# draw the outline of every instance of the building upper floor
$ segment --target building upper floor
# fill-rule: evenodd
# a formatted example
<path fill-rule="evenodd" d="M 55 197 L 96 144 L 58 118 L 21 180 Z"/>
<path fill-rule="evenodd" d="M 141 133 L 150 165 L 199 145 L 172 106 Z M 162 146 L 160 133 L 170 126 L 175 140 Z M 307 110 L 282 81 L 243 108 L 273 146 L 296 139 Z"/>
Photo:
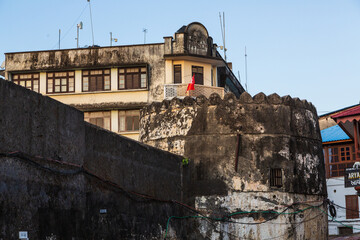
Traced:
<path fill-rule="evenodd" d="M 132 138 L 137 139 L 139 128 L 139 109 L 152 102 L 179 97 L 204 95 L 208 97 L 215 92 L 221 96 L 230 91 L 239 97 L 244 90 L 228 65 L 223 59 L 217 50 L 217 46 L 209 35 L 207 29 L 200 23 L 195 22 L 181 28 L 171 37 L 165 37 L 162 43 L 120 46 L 100 47 L 23 52 L 5 53 L 5 79 L 37 92 L 46 95 L 66 104 L 71 105 L 84 112 L 85 120 L 104 128 Z M 195 82 L 195 90 L 187 91 L 187 87 L 194 77 Z"/>
<path fill-rule="evenodd" d="M 360 105 L 356 105 L 331 115 L 329 117 L 335 121 L 337 125 L 321 130 L 321 134 L 322 138 L 327 178 L 344 176 L 346 168 L 352 168 L 355 162 L 360 161 L 360 149 L 359 145 L 360 139 L 359 123 L 360 117 Z"/>
<path fill-rule="evenodd" d="M 160 101 L 165 98 L 180 97 L 185 95 L 187 85 L 194 75 L 197 94 L 210 95 L 213 91 L 222 95 L 227 91 L 231 91 L 238 97 L 244 90 L 225 61 L 221 57 L 217 50 L 217 46 L 209 35 L 206 28 L 202 24 L 195 22 L 179 29 L 173 37 L 164 37 L 164 43 L 106 47 L 96 47 L 42 51 L 5 53 L 5 78 L 32 90 L 48 95 L 68 104 L 80 105 L 87 104 L 97 104 L 107 102 L 146 102 Z"/>

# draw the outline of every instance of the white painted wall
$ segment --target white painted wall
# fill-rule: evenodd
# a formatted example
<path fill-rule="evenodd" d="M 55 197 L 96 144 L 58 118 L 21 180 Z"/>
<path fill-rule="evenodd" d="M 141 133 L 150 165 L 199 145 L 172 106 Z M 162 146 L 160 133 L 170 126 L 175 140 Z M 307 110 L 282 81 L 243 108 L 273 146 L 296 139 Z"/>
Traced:
<path fill-rule="evenodd" d="M 354 188 L 344 188 L 344 177 L 339 177 L 337 178 L 331 178 L 327 179 L 327 183 L 328 199 L 338 205 L 346 208 L 345 195 L 356 195 L 357 193 Z M 346 219 L 346 210 L 335 206 L 337 214 L 335 219 L 349 226 L 353 226 L 353 232 L 360 232 L 360 218 L 356 219 Z M 331 217 L 329 217 L 329 235 L 339 235 L 338 227 L 343 227 L 343 225 L 334 221 L 331 221 Z M 358 200 L 360 204 L 360 199 L 358 199 Z"/>

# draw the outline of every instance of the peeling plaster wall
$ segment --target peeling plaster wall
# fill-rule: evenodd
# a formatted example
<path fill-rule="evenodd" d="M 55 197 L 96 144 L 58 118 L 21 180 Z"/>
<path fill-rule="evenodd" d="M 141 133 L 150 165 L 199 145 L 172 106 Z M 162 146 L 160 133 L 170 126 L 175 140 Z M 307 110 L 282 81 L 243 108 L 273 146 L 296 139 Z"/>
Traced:
<path fill-rule="evenodd" d="M 275 94 L 268 96 L 261 93 L 253 97 L 244 92 L 238 100 L 231 94 L 227 94 L 223 100 L 215 93 L 208 99 L 201 97 L 194 99 L 187 97 L 183 100 L 175 99 L 152 104 L 142 110 L 140 124 L 141 122 L 140 140 L 153 146 L 188 157 L 193 164 L 191 171 L 191 182 L 187 197 L 195 202 L 195 206 L 211 217 L 238 211 L 281 209 L 286 205 L 298 202 L 322 202 L 326 197 L 326 185 L 321 140 L 315 107 L 306 101 L 286 96 L 281 98 Z M 294 216 L 280 216 L 271 222 L 278 222 L 278 225 L 270 224 L 248 225 L 219 223 L 215 227 L 199 220 L 197 233 L 204 237 L 231 239 L 243 238 L 248 239 L 261 239 L 280 236 L 293 239 L 325 239 L 327 235 L 327 218 L 319 209 L 313 210 Z M 270 186 L 270 172 L 271 168 L 281 168 L 283 185 L 279 188 Z M 257 219 L 240 217 L 234 221 L 258 223 L 267 218 L 263 216 Z M 238 138 L 239 140 L 238 164 L 235 170 L 235 161 Z M 296 209 L 303 209 L 307 205 L 298 205 Z M 230 232 L 227 236 L 223 235 L 226 231 Z M 323 204 L 322 209 L 326 209 Z"/>
<path fill-rule="evenodd" d="M 6 53 L 6 73 L 18 72 L 35 71 L 67 70 L 80 69 L 103 68 L 115 67 L 131 65 L 141 65 L 148 64 L 149 88 L 149 102 L 162 100 L 163 94 L 163 88 L 162 86 L 165 82 L 165 62 L 163 58 L 164 52 L 164 44 L 145 44 L 143 45 L 122 46 L 95 48 L 59 50 L 32 52 Z"/>

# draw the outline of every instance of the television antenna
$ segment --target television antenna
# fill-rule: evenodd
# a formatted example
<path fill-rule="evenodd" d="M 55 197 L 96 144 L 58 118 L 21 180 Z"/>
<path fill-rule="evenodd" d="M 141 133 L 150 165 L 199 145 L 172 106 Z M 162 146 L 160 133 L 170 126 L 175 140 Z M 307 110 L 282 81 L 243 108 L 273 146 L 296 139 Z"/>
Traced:
<path fill-rule="evenodd" d="M 119 40 L 117 38 L 113 38 L 112 36 L 112 32 L 110 32 L 110 46 L 112 46 L 112 43 L 113 41 L 116 42 Z"/>
<path fill-rule="evenodd" d="M 92 18 L 91 5 L 90 0 L 86 0 L 89 2 L 90 15 L 91 23 L 92 37 L 92 41 L 94 47 L 94 39 L 93 24 Z"/>
<path fill-rule="evenodd" d="M 61 29 L 59 29 L 59 37 L 58 46 L 60 50 L 60 48 L 61 34 Z"/>
<path fill-rule="evenodd" d="M 245 87 L 247 93 L 248 91 L 248 84 L 247 69 L 247 58 L 246 45 L 245 47 L 245 56 L 244 54 L 245 60 L 245 79 L 246 83 L 245 81 Z"/>
<path fill-rule="evenodd" d="M 75 38 L 77 41 L 77 48 L 79 48 L 79 29 L 83 29 L 83 25 L 82 21 L 78 24 L 77 25 L 77 37 Z"/>
<path fill-rule="evenodd" d="M 225 62 L 227 61 L 226 52 L 227 50 L 225 46 L 225 14 L 223 11 L 223 18 L 221 17 L 221 13 L 219 12 L 220 23 L 222 38 L 223 42 L 223 46 L 220 46 L 220 49 L 224 51 L 224 58 Z"/>
<path fill-rule="evenodd" d="M 144 44 L 146 44 L 146 36 L 148 29 L 144 28 L 143 27 L 144 37 Z"/>

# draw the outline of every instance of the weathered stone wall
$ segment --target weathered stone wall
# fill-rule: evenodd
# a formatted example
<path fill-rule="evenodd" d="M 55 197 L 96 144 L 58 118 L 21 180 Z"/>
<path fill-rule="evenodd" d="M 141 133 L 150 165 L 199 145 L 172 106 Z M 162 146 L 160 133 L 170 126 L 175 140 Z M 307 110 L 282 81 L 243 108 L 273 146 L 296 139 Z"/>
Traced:
<path fill-rule="evenodd" d="M 18 151 L 25 152 L 30 155 L 39 156 L 43 156 L 67 162 L 71 162 L 82 165 L 85 152 L 85 137 L 83 113 L 75 109 L 59 103 L 47 97 L 42 97 L 41 95 L 27 89 L 6 81 L 0 79 L 0 151 L 5 152 Z"/>
<path fill-rule="evenodd" d="M 20 231 L 28 231 L 30 239 L 158 239 L 164 237 L 167 219 L 171 216 L 189 214 L 187 210 L 174 202 L 182 200 L 183 190 L 189 175 L 187 169 L 182 167 L 182 157 L 137 142 L 99 128 L 84 122 L 82 112 L 4 80 L 0 81 L 0 239 L 17 239 Z M 180 239 L 184 239 L 186 225 L 174 223 L 174 228 Z"/>
<path fill-rule="evenodd" d="M 233 212 L 244 211 L 263 211 L 277 209 L 281 212 L 285 205 L 291 205 L 301 201 L 304 205 L 296 205 L 297 210 L 307 207 L 306 202 L 321 204 L 326 197 L 325 171 L 323 159 L 321 140 L 315 107 L 306 101 L 286 96 L 281 98 L 275 94 L 267 96 L 261 93 L 253 97 L 244 92 L 238 100 L 231 94 L 227 94 L 223 100 L 217 95 L 213 95 L 208 99 L 199 96 L 196 100 L 188 97 L 183 100 L 175 99 L 152 104 L 142 110 L 141 115 L 140 140 L 150 145 L 188 157 L 194 165 L 191 171 L 192 182 L 188 197 L 194 200 L 195 206 L 209 216 L 223 216 Z M 285 239 L 325 239 L 327 235 L 327 217 L 318 209 L 314 209 L 301 215 L 286 216 L 280 215 L 268 223 L 260 224 L 265 217 L 240 217 L 233 221 L 249 223 L 254 225 L 223 223 L 218 223 L 215 228 L 200 221 L 198 230 L 200 235 L 234 239 L 242 238 L 249 239 L 262 239 L 281 236 Z M 270 187 L 270 169 L 282 169 L 282 187 Z M 222 233 L 217 229 L 226 229 Z M 270 224 L 275 221 L 280 224 Z"/>
<path fill-rule="evenodd" d="M 162 85 L 165 80 L 165 65 L 163 57 L 164 53 L 164 44 L 148 44 L 144 45 L 118 46 L 114 47 L 88 48 L 61 50 L 30 52 L 6 53 L 6 73 L 16 72 L 39 71 L 55 71 L 79 69 L 103 68 L 148 64 L 149 90 L 150 90 L 149 101 L 154 101 L 162 99 L 163 91 Z"/>

